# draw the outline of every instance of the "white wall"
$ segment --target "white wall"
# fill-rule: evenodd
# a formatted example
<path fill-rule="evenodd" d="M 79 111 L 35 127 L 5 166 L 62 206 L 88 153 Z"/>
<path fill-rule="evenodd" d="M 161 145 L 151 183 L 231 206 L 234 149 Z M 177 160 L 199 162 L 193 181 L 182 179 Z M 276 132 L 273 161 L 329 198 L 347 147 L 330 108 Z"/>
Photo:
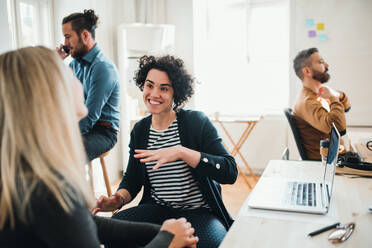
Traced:
<path fill-rule="evenodd" d="M 8 9 L 7 2 L 9 2 L 5 0 L 1 0 L 0 3 L 0 29 L 1 33 L 0 38 L 0 54 L 9 50 L 13 49 L 12 39 L 12 35 L 10 25 L 8 18 Z"/>
<path fill-rule="evenodd" d="M 189 73 L 194 74 L 194 50 L 193 39 L 194 35 L 193 24 L 193 2 L 198 0 L 167 0 L 166 11 L 167 12 L 166 23 L 175 25 L 175 55 L 178 56 L 184 60 L 187 69 Z M 192 97 L 186 106 L 186 108 L 193 108 L 195 107 L 193 98 Z"/>

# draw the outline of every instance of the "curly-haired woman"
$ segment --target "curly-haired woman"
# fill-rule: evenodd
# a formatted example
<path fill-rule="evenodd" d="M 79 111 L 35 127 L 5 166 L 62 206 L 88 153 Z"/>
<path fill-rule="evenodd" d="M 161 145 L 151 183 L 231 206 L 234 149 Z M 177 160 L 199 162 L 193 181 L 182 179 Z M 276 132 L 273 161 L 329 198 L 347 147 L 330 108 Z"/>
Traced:
<path fill-rule="evenodd" d="M 116 193 L 110 197 L 101 196 L 94 212 L 115 210 L 130 202 L 144 185 L 144 191 L 142 199 L 138 206 L 120 211 L 112 217 L 116 219 L 161 223 L 166 219 L 171 218 L 185 217 L 195 229 L 195 235 L 199 237 L 198 247 L 215 247 L 219 245 L 231 224 L 232 220 L 222 201 L 219 183 L 233 184 L 237 177 L 237 170 L 234 158 L 230 156 L 222 144 L 215 128 L 206 115 L 197 111 L 183 110 L 182 106 L 193 94 L 193 78 L 185 71 L 183 60 L 170 56 L 159 57 L 143 56 L 139 62 L 139 68 L 134 79 L 138 87 L 143 91 L 143 99 L 150 115 L 144 118 L 136 124 L 131 133 L 130 156 L 126 172 Z"/>

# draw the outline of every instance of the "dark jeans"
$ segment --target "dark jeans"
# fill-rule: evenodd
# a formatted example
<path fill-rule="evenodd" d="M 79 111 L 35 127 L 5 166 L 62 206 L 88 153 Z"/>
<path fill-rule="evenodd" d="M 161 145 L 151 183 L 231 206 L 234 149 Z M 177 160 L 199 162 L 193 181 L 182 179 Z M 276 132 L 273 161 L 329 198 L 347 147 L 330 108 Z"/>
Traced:
<path fill-rule="evenodd" d="M 179 218 L 184 217 L 191 223 L 195 230 L 194 235 L 199 237 L 199 241 L 197 245 L 198 248 L 215 248 L 219 246 L 227 232 L 221 221 L 207 209 L 187 210 L 180 210 L 152 203 L 146 203 L 148 204 L 143 204 L 118 212 L 111 218 L 131 221 L 146 222 L 161 225 L 166 220 L 172 218 Z"/>
<path fill-rule="evenodd" d="M 89 162 L 98 157 L 102 154 L 108 151 L 113 148 L 117 141 L 117 133 L 116 133 L 112 130 L 106 127 L 98 125 L 95 125 L 91 131 L 83 135 L 83 140 L 88 159 L 88 163 Z"/>

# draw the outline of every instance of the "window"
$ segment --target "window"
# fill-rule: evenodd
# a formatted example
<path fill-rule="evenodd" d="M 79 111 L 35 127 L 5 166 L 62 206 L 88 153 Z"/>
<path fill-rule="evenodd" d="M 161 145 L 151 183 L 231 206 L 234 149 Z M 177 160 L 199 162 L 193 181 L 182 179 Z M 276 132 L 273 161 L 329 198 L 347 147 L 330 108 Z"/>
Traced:
<path fill-rule="evenodd" d="M 196 47 L 195 58 L 195 72 L 197 79 L 196 95 L 195 102 L 197 108 L 207 113 L 219 112 L 222 114 L 243 115 L 279 112 L 288 105 L 289 95 L 289 0 L 253 0 L 249 1 L 241 0 L 208 0 L 203 12 L 197 14 L 196 21 L 202 25 L 196 25 L 195 40 Z"/>
<path fill-rule="evenodd" d="M 16 32 L 16 39 L 17 47 L 32 46 L 38 45 L 42 45 L 51 47 L 53 43 L 52 44 L 51 17 L 51 5 L 50 0 L 17 0 L 10 2 L 10 10 Z"/>

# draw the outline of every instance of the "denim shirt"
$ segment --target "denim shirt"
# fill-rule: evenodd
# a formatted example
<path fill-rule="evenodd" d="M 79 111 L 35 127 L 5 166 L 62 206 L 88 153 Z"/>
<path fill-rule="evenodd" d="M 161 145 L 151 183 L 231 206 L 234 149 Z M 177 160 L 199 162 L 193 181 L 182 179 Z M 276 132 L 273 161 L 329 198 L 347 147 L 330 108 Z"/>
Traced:
<path fill-rule="evenodd" d="M 110 122 L 113 129 L 119 131 L 120 121 L 120 88 L 118 72 L 114 64 L 109 59 L 105 57 L 96 44 L 85 56 L 80 59 L 74 59 L 70 64 L 70 66 L 73 70 L 75 75 L 83 85 L 85 102 L 88 109 L 88 115 L 83 119 L 79 123 L 82 135 L 88 133 L 98 121 Z"/>

